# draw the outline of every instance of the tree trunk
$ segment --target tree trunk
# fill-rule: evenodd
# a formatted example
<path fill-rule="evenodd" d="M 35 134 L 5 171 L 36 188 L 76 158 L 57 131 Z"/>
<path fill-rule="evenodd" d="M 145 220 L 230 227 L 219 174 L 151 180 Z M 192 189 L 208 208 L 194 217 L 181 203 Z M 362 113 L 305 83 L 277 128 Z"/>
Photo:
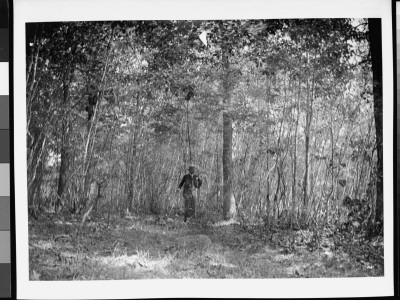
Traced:
<path fill-rule="evenodd" d="M 58 212 L 60 205 L 63 205 L 63 202 L 62 202 L 67 184 L 68 171 L 69 167 L 69 125 L 70 127 L 68 115 L 65 115 L 62 121 L 62 130 L 61 155 L 61 162 L 59 176 L 57 192 L 57 198 L 55 204 L 55 212 Z M 71 72 L 70 66 L 68 66 L 63 80 L 63 105 L 66 110 L 69 99 L 69 84 Z"/>
<path fill-rule="evenodd" d="M 307 101 L 306 121 L 305 130 L 305 144 L 304 165 L 305 169 L 304 173 L 303 184 L 303 201 L 302 220 L 305 221 L 306 219 L 308 207 L 308 191 L 309 169 L 309 150 L 310 140 L 311 118 L 311 107 L 309 101 L 308 99 Z M 308 91 L 308 93 L 307 98 L 309 99 L 310 96 Z M 307 89 L 308 90 L 308 86 Z"/>
<path fill-rule="evenodd" d="M 303 183 L 303 220 L 306 221 L 308 216 L 309 191 L 309 163 L 310 141 L 310 137 L 313 113 L 314 89 L 315 81 L 315 68 L 312 73 L 311 92 L 308 80 L 307 82 L 307 109 L 306 114 L 305 137 L 305 171 Z M 313 59 L 315 60 L 315 52 Z"/>
<path fill-rule="evenodd" d="M 93 177 L 93 170 L 95 170 L 97 163 L 97 159 L 93 158 L 96 151 L 95 146 L 97 131 L 99 123 L 99 117 L 101 114 L 101 106 L 102 100 L 104 96 L 104 87 L 105 77 L 108 69 L 111 47 L 110 47 L 114 32 L 113 28 L 108 42 L 106 60 L 98 88 L 98 99 L 95 106 L 92 118 L 88 121 L 87 126 L 87 135 L 85 149 L 83 157 L 83 166 L 82 170 L 83 184 L 83 189 L 80 193 L 81 201 L 81 207 L 86 207 L 89 202 L 90 198 L 90 187 Z"/>
<path fill-rule="evenodd" d="M 291 226 L 293 225 L 293 221 L 295 216 L 295 209 L 297 197 L 296 190 L 297 192 L 297 180 L 296 182 L 297 176 L 297 154 L 298 156 L 297 149 L 297 137 L 299 124 L 300 112 L 300 107 L 301 85 L 301 81 L 299 77 L 298 88 L 297 102 L 296 113 L 296 122 L 294 136 L 294 144 L 292 162 L 292 198 L 291 221 Z"/>
<path fill-rule="evenodd" d="M 235 199 L 233 194 L 232 181 L 232 121 L 231 117 L 224 113 L 223 118 L 223 188 L 224 210 L 224 216 L 227 220 L 235 217 L 236 211 Z"/>
<path fill-rule="evenodd" d="M 377 164 L 376 168 L 377 172 L 376 193 L 377 191 L 376 200 L 375 222 L 382 222 L 383 218 L 383 131 L 382 124 L 383 126 L 382 115 L 382 53 L 381 42 L 382 38 L 381 33 L 381 19 L 368 19 L 370 49 L 373 77 L 374 114 L 376 137 L 377 160 Z"/>
<path fill-rule="evenodd" d="M 129 151 L 130 155 L 129 163 L 128 180 L 129 180 L 128 185 L 128 190 L 127 207 L 127 212 L 131 213 L 133 210 L 133 204 L 135 185 L 137 169 L 138 160 L 137 153 L 137 146 L 139 131 L 139 129 L 136 129 L 133 135 L 133 137 L 131 143 L 132 150 Z"/>
<path fill-rule="evenodd" d="M 224 218 L 228 220 L 236 217 L 236 205 L 234 196 L 233 191 L 233 176 L 232 172 L 233 168 L 232 155 L 232 137 L 233 133 L 232 122 L 232 118 L 230 114 L 225 111 L 223 114 L 223 157 L 222 161 L 223 167 L 223 202 L 224 200 L 223 210 Z M 224 46 L 223 53 L 223 63 L 225 71 L 223 82 L 223 91 L 224 103 L 225 109 L 229 108 L 231 104 L 231 96 L 232 84 L 230 76 L 230 69 L 228 53 L 226 46 Z"/>

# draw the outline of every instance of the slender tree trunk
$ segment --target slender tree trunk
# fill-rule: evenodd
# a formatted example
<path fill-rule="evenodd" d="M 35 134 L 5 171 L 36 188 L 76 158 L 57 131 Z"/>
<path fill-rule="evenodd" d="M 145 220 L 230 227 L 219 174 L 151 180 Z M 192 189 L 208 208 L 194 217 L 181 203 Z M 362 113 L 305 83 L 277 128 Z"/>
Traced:
<path fill-rule="evenodd" d="M 334 138 L 333 125 L 334 127 L 333 120 L 333 113 L 331 113 L 330 120 L 330 129 L 331 149 L 331 192 L 327 199 L 326 209 L 325 222 L 327 224 L 329 223 L 330 203 L 330 199 L 332 196 L 332 200 L 335 200 L 335 189 L 334 178 L 335 180 L 334 173 L 334 169 L 335 165 L 334 160 L 334 142 L 335 144 Z M 331 110 L 333 110 L 333 100 L 331 97 Z"/>
<path fill-rule="evenodd" d="M 69 126 L 70 128 L 69 119 L 69 115 L 65 115 L 62 121 L 62 130 L 61 153 L 61 162 L 58 183 L 57 193 L 57 197 L 55 205 L 55 212 L 58 212 L 60 205 L 63 205 L 62 201 L 64 196 L 65 190 L 67 185 L 67 181 L 69 166 L 70 155 L 69 154 Z M 71 68 L 72 67 L 68 66 L 63 80 L 63 105 L 66 110 L 69 100 L 69 85 L 71 73 Z"/>
<path fill-rule="evenodd" d="M 377 191 L 376 200 L 375 222 L 379 222 L 383 221 L 383 136 L 382 105 L 382 49 L 381 43 L 382 39 L 381 26 L 381 19 L 368 19 L 369 35 L 369 39 L 371 56 L 373 79 L 374 114 L 376 137 L 377 160 L 377 164 L 376 168 L 377 172 L 376 193 Z"/>
<path fill-rule="evenodd" d="M 311 114 L 311 109 L 310 104 L 308 99 L 307 102 L 306 120 L 305 131 L 305 144 L 304 165 L 305 169 L 303 181 L 303 212 L 302 219 L 305 220 L 306 218 L 307 211 L 308 207 L 308 191 L 309 169 L 309 152 L 310 136 Z M 308 93 L 307 98 L 311 97 L 310 96 L 308 91 Z"/>
<path fill-rule="evenodd" d="M 189 161 L 189 165 L 193 164 L 192 163 L 192 158 L 191 143 L 190 134 L 189 117 L 189 100 L 187 100 L 186 103 L 186 125 L 188 149 Z"/>
<path fill-rule="evenodd" d="M 299 77 L 298 88 L 297 105 L 296 114 L 296 123 L 294 135 L 294 147 L 293 152 L 294 152 L 292 164 L 293 164 L 292 179 L 293 180 L 292 187 L 292 200 L 291 221 L 291 226 L 295 215 L 295 208 L 297 196 L 296 190 L 297 192 L 297 179 L 296 181 L 297 175 L 297 139 L 298 129 L 300 114 L 300 105 L 301 85 L 301 81 Z"/>
<path fill-rule="evenodd" d="M 133 202 L 135 186 L 135 182 L 137 178 L 136 174 L 137 174 L 138 159 L 137 156 L 137 146 L 142 134 L 142 118 L 141 116 L 142 112 L 140 99 L 140 95 L 137 95 L 136 104 L 136 110 L 137 120 L 134 132 L 132 141 L 133 141 L 131 153 L 131 157 L 129 161 L 130 167 L 129 171 L 128 194 L 127 211 L 132 212 L 133 208 Z"/>
<path fill-rule="evenodd" d="M 113 37 L 114 33 L 114 28 L 110 35 L 108 43 L 107 50 L 106 60 L 98 89 L 98 99 L 95 106 L 92 118 L 89 121 L 87 125 L 87 136 L 83 160 L 82 177 L 84 178 L 83 183 L 83 189 L 80 194 L 84 208 L 88 204 L 90 195 L 90 186 L 93 176 L 93 171 L 96 167 L 97 161 L 93 161 L 93 156 L 95 152 L 95 144 L 97 131 L 99 123 L 99 117 L 101 114 L 101 106 L 102 100 L 104 96 L 104 91 L 105 79 L 108 68 L 110 58 L 111 48 L 111 41 Z"/>
<path fill-rule="evenodd" d="M 281 119 L 278 132 L 277 149 L 275 162 L 275 166 L 277 171 L 277 185 L 275 193 L 273 200 L 273 217 L 274 223 L 277 218 L 278 218 L 280 213 L 279 210 L 278 198 L 280 190 L 281 181 L 282 173 L 282 161 L 283 159 L 281 155 L 282 153 L 281 144 L 281 140 L 283 136 L 283 119 Z M 284 112 L 286 109 L 287 102 L 286 95 L 286 80 L 284 80 L 285 96 L 283 110 Z"/>
<path fill-rule="evenodd" d="M 127 208 L 127 212 L 131 213 L 133 208 L 134 188 L 134 178 L 135 166 L 136 152 L 135 138 L 134 138 L 131 155 L 131 158 L 129 162 L 128 181 L 129 179 L 128 186 L 128 191 Z"/>
<path fill-rule="evenodd" d="M 217 130 L 215 144 L 216 145 L 215 149 L 216 163 L 216 188 L 217 186 L 216 195 L 216 199 L 217 203 L 220 203 L 220 196 L 221 178 L 220 174 L 221 174 L 220 170 L 221 170 L 220 156 L 219 137 L 219 133 Z"/>
<path fill-rule="evenodd" d="M 315 70 L 313 70 L 312 77 L 311 88 L 311 92 L 308 81 L 307 84 L 307 108 L 306 115 L 305 138 L 305 171 L 303 183 L 303 220 L 306 220 L 308 215 L 309 189 L 309 155 L 311 126 L 312 122 L 313 114 L 314 89 L 315 79 Z M 315 53 L 314 58 L 315 60 Z"/>

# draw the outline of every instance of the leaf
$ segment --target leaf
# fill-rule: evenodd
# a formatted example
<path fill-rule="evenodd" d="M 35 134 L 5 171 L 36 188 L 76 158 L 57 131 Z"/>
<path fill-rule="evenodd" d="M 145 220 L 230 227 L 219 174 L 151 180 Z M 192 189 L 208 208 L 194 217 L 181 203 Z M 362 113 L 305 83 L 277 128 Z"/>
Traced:
<path fill-rule="evenodd" d="M 40 280 L 40 274 L 38 273 L 34 270 L 32 272 L 31 279 L 34 280 Z"/>
<path fill-rule="evenodd" d="M 200 39 L 207 48 L 207 32 L 205 31 L 203 31 L 199 36 Z"/>

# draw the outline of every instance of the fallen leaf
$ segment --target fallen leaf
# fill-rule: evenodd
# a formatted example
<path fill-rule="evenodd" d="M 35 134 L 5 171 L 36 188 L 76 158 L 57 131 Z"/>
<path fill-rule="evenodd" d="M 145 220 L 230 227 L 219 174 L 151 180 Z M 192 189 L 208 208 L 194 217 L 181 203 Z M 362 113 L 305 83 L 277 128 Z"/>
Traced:
<path fill-rule="evenodd" d="M 31 279 L 34 280 L 40 280 L 40 274 L 38 273 L 34 270 L 32 272 Z"/>

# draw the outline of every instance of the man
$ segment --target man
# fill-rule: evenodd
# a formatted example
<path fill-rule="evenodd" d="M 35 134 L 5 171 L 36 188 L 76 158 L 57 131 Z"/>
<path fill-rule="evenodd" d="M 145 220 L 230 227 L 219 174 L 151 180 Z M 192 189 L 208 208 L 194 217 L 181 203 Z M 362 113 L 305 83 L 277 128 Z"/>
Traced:
<path fill-rule="evenodd" d="M 198 175 L 194 174 L 195 172 L 195 167 L 190 165 L 189 169 L 189 173 L 183 176 L 183 178 L 179 185 L 179 189 L 183 188 L 184 206 L 185 210 L 184 217 L 184 221 L 186 222 L 188 218 L 192 217 L 195 214 L 196 198 L 197 189 L 201 188 L 202 182 Z"/>

